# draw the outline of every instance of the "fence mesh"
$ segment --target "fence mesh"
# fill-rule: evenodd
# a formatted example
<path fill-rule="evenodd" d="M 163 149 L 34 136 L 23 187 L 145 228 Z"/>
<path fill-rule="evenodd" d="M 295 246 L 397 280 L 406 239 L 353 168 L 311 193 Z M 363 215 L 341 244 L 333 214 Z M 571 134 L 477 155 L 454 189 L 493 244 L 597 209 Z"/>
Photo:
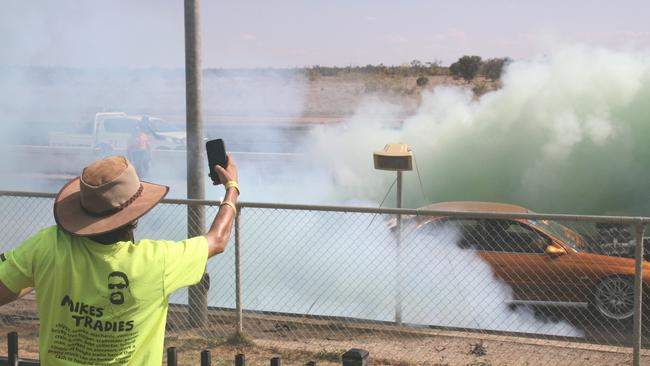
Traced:
<path fill-rule="evenodd" d="M 335 352 L 351 347 L 367 348 L 378 364 L 470 364 L 481 360 L 504 365 L 539 365 L 630 364 L 632 358 L 634 299 L 634 254 L 638 231 L 635 225 L 579 220 L 531 220 L 513 215 L 507 218 L 468 217 L 463 215 L 427 216 L 403 216 L 399 222 L 393 214 L 245 207 L 240 210 L 240 264 L 243 317 L 238 321 L 236 306 L 234 234 L 226 251 L 208 261 L 207 272 L 210 278 L 206 327 L 191 327 L 186 288 L 171 295 L 166 342 L 182 350 L 213 345 L 236 334 L 240 320 L 243 332 L 267 350 L 293 349 Z M 1 196 L 0 201 L 2 253 L 20 243 L 41 228 L 54 224 L 51 198 Z M 163 203 L 139 220 L 136 238 L 181 240 L 187 237 L 187 205 Z M 33 295 L 0 309 L 0 320 L 7 331 L 38 325 Z M 206 205 L 206 225 L 210 224 L 219 207 Z M 27 345 L 37 354 L 38 343 L 28 341 Z M 648 346 L 647 332 L 642 333 L 643 348 Z M 650 356 L 644 348 L 642 362 L 650 362 Z"/>

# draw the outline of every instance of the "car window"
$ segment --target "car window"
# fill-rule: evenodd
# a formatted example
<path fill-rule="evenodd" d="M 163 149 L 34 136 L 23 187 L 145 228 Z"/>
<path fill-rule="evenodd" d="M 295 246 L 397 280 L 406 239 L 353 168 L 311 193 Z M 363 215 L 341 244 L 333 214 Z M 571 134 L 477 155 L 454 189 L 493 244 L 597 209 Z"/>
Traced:
<path fill-rule="evenodd" d="M 485 250 L 484 245 L 484 240 L 482 240 L 481 235 L 478 224 L 478 220 L 472 219 L 451 219 L 449 222 L 456 226 L 461 234 L 460 240 L 458 244 L 461 248 L 466 249 Z"/>
<path fill-rule="evenodd" d="M 439 231 L 443 225 L 452 225 L 460 236 L 456 239 L 456 243 L 460 248 L 494 252 L 527 253 L 543 254 L 546 247 L 551 244 L 551 239 L 547 236 L 527 225 L 517 221 L 500 219 L 477 219 L 455 218 L 446 218 L 434 221 L 419 230 L 426 230 L 432 232 Z"/>
<path fill-rule="evenodd" d="M 458 237 L 454 236 L 454 240 L 456 245 L 463 249 L 482 250 L 494 250 L 492 243 L 487 239 L 491 236 L 486 234 L 485 229 L 481 222 L 482 220 L 475 219 L 455 218 L 444 218 L 432 222 L 427 225 L 427 230 L 432 231 L 439 230 L 444 226 L 450 226 L 454 228 L 454 233 L 458 233 Z"/>
<path fill-rule="evenodd" d="M 539 227 L 540 229 L 545 231 L 559 238 L 563 242 L 569 246 L 576 251 L 584 250 L 585 245 L 585 241 L 583 237 L 579 234 L 565 226 L 557 222 L 549 220 L 528 220 L 528 223 L 533 226 Z"/>
<path fill-rule="evenodd" d="M 461 234 L 461 239 L 458 245 L 463 248 L 485 251 L 527 253 L 536 253 L 543 254 L 546 246 L 550 244 L 550 238 L 526 225 L 516 221 L 510 220 L 482 219 L 450 219 L 449 222 L 458 227 Z"/>
<path fill-rule="evenodd" d="M 438 218 L 429 222 L 422 226 L 417 228 L 417 233 L 414 237 L 420 240 L 431 240 L 431 237 L 435 237 L 437 240 L 441 240 L 450 245 L 457 245 L 464 249 L 475 249 L 472 239 L 468 240 L 466 233 L 471 231 L 471 229 L 475 224 L 475 220 L 465 220 L 445 218 Z"/>
<path fill-rule="evenodd" d="M 509 225 L 506 231 L 507 239 L 506 238 L 510 251 L 524 253 L 534 253 L 543 254 L 545 249 L 551 242 L 551 240 L 543 234 L 524 224 L 516 221 L 508 221 Z"/>
<path fill-rule="evenodd" d="M 137 123 L 135 120 L 126 118 L 115 118 L 109 119 L 104 120 L 104 127 L 106 132 L 113 133 L 123 133 L 130 134 L 134 133 Z"/>
<path fill-rule="evenodd" d="M 174 124 L 160 119 L 154 118 L 150 118 L 150 127 L 153 131 L 158 132 L 180 132 L 178 131 L 184 132 L 186 127 L 180 124 Z"/>

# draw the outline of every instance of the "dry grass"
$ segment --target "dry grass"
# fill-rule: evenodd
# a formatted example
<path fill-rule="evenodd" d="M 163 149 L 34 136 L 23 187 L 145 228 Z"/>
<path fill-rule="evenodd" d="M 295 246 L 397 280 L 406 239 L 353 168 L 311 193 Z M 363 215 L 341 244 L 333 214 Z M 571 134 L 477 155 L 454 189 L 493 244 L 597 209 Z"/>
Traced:
<path fill-rule="evenodd" d="M 389 103 L 401 106 L 405 113 L 413 113 L 419 107 L 422 93 L 426 91 L 430 91 L 441 85 L 451 85 L 467 87 L 477 95 L 481 95 L 499 87 L 498 82 L 482 78 L 478 78 L 469 83 L 446 75 L 428 76 L 429 81 L 426 86 L 422 87 L 416 85 L 417 76 L 411 76 L 407 77 L 376 74 L 366 75 L 362 74 L 356 75 L 351 75 L 324 77 L 322 76 L 311 79 L 306 92 L 305 115 L 347 115 L 352 114 L 364 98 L 375 96 Z"/>
<path fill-rule="evenodd" d="M 335 323 L 299 317 L 263 315 L 247 315 L 245 323 L 254 334 L 229 337 L 235 329 L 233 313 L 226 311 L 214 311 L 209 315 L 210 329 L 189 329 L 177 320 L 188 318 L 183 315 L 184 307 L 174 306 L 170 310 L 171 318 L 164 347 L 176 346 L 180 365 L 197 365 L 202 350 L 211 350 L 213 365 L 232 365 L 236 354 L 245 353 L 246 365 L 268 365 L 271 357 L 281 357 L 283 365 L 303 365 L 313 360 L 320 366 L 340 365 L 340 357 L 345 350 L 352 348 L 362 348 L 369 351 L 372 365 L 413 366 L 504 366 L 568 364 L 573 366 L 629 364 L 632 356 L 630 348 L 615 347 L 558 340 L 421 328 L 399 328 L 374 324 L 357 324 Z M 33 299 L 24 299 L 0 308 L 0 335 L 16 330 L 20 337 L 20 356 L 27 358 L 38 358 L 38 321 L 35 317 L 35 307 Z M 650 351 L 643 350 L 642 364 L 650 364 Z M 6 342 L 0 340 L 0 355 L 6 355 Z M 333 329 L 340 332 L 333 335 Z"/>

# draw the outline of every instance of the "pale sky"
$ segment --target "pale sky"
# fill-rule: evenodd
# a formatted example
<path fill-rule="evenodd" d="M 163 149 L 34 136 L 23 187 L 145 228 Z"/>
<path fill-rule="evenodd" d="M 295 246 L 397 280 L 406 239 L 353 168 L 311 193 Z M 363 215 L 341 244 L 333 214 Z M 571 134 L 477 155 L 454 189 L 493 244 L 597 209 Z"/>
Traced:
<path fill-rule="evenodd" d="M 335 0 L 319 1 L 297 0 L 201 0 L 204 67 L 298 67 L 315 65 L 338 66 L 374 64 L 403 64 L 415 59 L 425 62 L 440 60 L 445 66 L 466 54 L 477 54 L 484 58 L 508 56 L 515 59 L 535 57 L 556 42 L 580 43 L 611 48 L 646 52 L 650 47 L 650 2 L 646 0 L 474 0 L 400 0 Z M 0 65 L 29 65 L 83 67 L 184 67 L 183 25 L 183 0 L 1 0 L 0 5 Z"/>

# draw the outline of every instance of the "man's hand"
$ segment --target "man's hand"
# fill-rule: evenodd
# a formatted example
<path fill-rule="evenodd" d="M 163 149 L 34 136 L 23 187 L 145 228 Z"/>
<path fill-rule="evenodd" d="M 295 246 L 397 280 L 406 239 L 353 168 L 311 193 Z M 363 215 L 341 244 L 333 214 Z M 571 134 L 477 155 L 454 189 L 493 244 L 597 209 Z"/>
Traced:
<path fill-rule="evenodd" d="M 213 169 L 217 174 L 221 183 L 225 185 L 229 181 L 237 181 L 238 177 L 237 169 L 236 165 L 230 155 L 231 154 L 227 154 L 227 163 L 225 169 L 219 165 L 215 165 Z"/>

